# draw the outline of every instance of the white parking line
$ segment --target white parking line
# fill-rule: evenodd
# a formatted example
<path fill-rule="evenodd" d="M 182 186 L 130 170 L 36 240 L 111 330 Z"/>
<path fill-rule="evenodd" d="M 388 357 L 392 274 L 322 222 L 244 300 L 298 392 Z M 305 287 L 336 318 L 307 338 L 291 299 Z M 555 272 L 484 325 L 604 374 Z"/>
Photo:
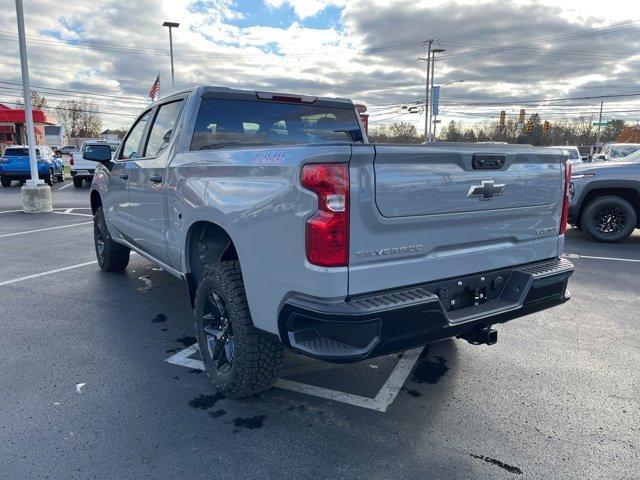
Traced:
<path fill-rule="evenodd" d="M 96 260 L 86 262 L 69 266 L 47 271 L 18 278 L 1 282 L 0 281 L 0 286 L 3 286 L 24 281 L 27 280 L 44 276 L 60 272 L 74 269 L 98 263 Z"/>
<path fill-rule="evenodd" d="M 94 222 L 90 221 L 88 222 L 84 222 L 66 225 L 62 225 L 58 226 L 39 229 L 32 230 L 28 231 L 17 232 L 6 234 L 0 235 L 0 238 L 2 238 L 20 235 L 34 233 L 51 230 L 66 228 L 91 224 Z"/>
<path fill-rule="evenodd" d="M 77 213 L 69 211 L 59 212 L 55 211 L 51 213 L 66 215 L 78 216 L 89 217 L 94 217 L 92 216 L 94 215 L 90 214 Z M 67 209 L 70 210 L 74 210 L 72 209 Z"/>
<path fill-rule="evenodd" d="M 61 213 L 55 211 L 59 210 L 69 211 L 78 210 L 90 210 L 90 207 L 73 207 L 71 208 L 62 207 L 58 208 L 53 208 L 55 214 L 56 213 Z M 0 211 L 0 214 L 5 213 L 20 213 L 24 211 L 21 209 L 17 209 L 15 210 L 10 210 Z"/>
<path fill-rule="evenodd" d="M 57 189 L 60 190 L 61 190 L 69 187 L 73 185 L 73 183 L 69 183 L 69 184 L 63 186 Z"/>
<path fill-rule="evenodd" d="M 397 364 L 379 391 L 374 398 L 366 397 L 284 379 L 278 379 L 274 386 L 280 388 L 347 404 L 378 411 L 385 412 L 394 400 L 405 382 L 418 359 L 424 347 L 420 347 L 406 352 Z M 189 358 L 198 351 L 198 345 L 194 344 L 169 357 L 164 361 L 180 366 L 205 371 L 203 361 Z"/>
<path fill-rule="evenodd" d="M 626 258 L 610 257 L 594 256 L 586 255 L 571 253 L 567 253 L 562 256 L 570 259 L 589 259 L 604 260 L 615 261 L 635 263 L 640 263 L 640 259 L 630 259 Z"/>

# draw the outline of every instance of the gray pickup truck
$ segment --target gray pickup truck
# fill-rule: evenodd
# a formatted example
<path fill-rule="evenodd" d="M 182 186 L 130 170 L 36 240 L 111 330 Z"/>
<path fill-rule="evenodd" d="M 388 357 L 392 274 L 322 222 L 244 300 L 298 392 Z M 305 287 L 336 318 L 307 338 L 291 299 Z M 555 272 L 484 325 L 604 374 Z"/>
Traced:
<path fill-rule="evenodd" d="M 475 344 L 494 344 L 498 336 L 492 325 L 566 302 L 569 297 L 566 287 L 574 266 L 561 257 L 568 210 L 568 171 L 564 152 L 521 145 L 462 144 L 370 145 L 350 100 L 204 87 L 177 93 L 149 106 L 137 119 L 112 159 L 109 146 L 96 145 L 84 152 L 85 159 L 99 162 L 90 192 L 96 253 L 102 271 L 125 270 L 131 249 L 185 282 L 194 308 L 196 336 L 206 370 L 215 386 L 229 397 L 242 397 L 268 388 L 276 378 L 285 348 L 331 362 L 354 362 L 457 336 Z"/>
<path fill-rule="evenodd" d="M 570 203 L 569 222 L 587 233 L 594 239 L 601 242 L 617 242 L 625 240 L 640 226 L 640 153 L 637 152 L 622 159 L 573 166 L 570 187 Z"/>

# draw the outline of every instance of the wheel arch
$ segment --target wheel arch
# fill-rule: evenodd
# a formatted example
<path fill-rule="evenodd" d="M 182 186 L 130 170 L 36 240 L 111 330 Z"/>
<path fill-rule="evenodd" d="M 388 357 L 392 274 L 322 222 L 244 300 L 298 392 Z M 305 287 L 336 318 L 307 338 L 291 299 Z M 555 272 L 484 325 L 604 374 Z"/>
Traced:
<path fill-rule="evenodd" d="M 100 193 L 96 190 L 92 190 L 90 194 L 90 204 L 93 215 L 96 211 L 98 207 L 102 205 L 102 199 Z"/>
<path fill-rule="evenodd" d="M 194 222 L 189 228 L 185 240 L 184 258 L 186 269 L 186 277 L 191 304 L 194 305 L 195 292 L 203 270 L 208 265 L 230 260 L 239 260 L 235 244 L 227 230 L 214 222 L 201 220 Z"/>

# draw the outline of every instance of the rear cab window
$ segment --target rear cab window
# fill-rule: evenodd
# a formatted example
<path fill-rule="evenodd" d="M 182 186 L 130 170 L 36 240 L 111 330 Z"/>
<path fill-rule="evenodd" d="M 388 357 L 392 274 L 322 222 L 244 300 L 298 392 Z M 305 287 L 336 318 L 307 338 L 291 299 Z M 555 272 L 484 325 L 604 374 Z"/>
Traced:
<path fill-rule="evenodd" d="M 9 148 L 5 151 L 4 156 L 27 156 L 30 154 L 29 153 L 27 148 Z"/>
<path fill-rule="evenodd" d="M 277 145 L 287 145 L 317 143 L 347 143 L 362 142 L 362 134 L 356 115 L 355 109 L 347 105 L 343 108 L 295 103 L 246 100 L 203 98 L 199 110 L 191 143 L 190 150 L 202 150 L 224 148 Z"/>

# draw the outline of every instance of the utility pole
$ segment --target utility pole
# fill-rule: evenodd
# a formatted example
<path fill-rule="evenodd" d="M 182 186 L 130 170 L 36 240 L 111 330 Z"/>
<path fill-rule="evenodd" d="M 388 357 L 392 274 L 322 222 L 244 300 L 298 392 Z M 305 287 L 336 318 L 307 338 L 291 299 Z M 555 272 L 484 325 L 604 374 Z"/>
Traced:
<path fill-rule="evenodd" d="M 425 94 L 425 125 L 424 129 L 425 137 L 425 142 L 429 142 L 429 122 L 430 118 L 429 103 L 429 89 L 430 75 L 431 53 L 431 49 L 434 39 L 430 38 L 422 42 L 422 46 L 427 46 L 427 58 L 421 57 L 420 56 L 419 60 L 426 60 L 427 64 L 426 71 Z"/>
<path fill-rule="evenodd" d="M 39 179 L 38 172 L 36 149 L 36 143 L 34 131 L 33 115 L 30 94 L 30 85 L 28 71 L 28 62 L 24 21 L 23 5 L 22 0 L 15 0 L 16 7 L 19 47 L 23 90 L 25 118 L 26 127 L 31 177 L 21 189 L 21 195 L 23 210 L 26 213 L 47 213 L 52 212 L 52 204 L 51 189 Z"/>
<path fill-rule="evenodd" d="M 172 40 L 172 28 L 176 28 L 179 27 L 179 23 L 165 21 L 163 24 L 164 27 L 168 27 L 169 31 L 170 49 L 171 73 L 172 88 L 172 92 L 175 92 L 175 88 L 174 65 L 173 51 Z"/>
<path fill-rule="evenodd" d="M 597 152 L 598 146 L 600 142 L 601 130 L 602 117 L 603 109 L 603 99 L 601 102 L 599 114 L 598 127 L 596 139 L 596 143 L 595 150 L 597 154 Z"/>

